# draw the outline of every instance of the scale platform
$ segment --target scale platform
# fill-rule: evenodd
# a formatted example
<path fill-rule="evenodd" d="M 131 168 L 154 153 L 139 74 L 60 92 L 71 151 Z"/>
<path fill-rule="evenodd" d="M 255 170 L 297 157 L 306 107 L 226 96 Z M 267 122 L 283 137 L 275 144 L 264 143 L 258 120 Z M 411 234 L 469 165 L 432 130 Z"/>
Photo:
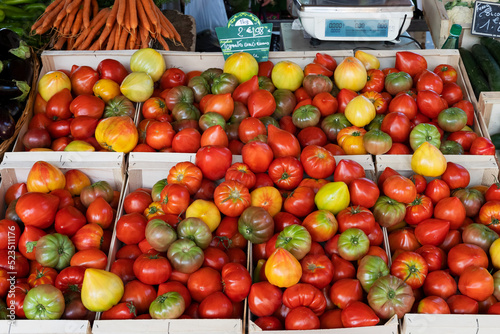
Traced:
<path fill-rule="evenodd" d="M 304 33 L 304 30 L 292 30 L 292 23 L 280 23 L 280 45 L 282 51 L 315 51 L 338 50 L 353 50 L 357 49 L 370 50 L 412 50 L 421 49 L 420 44 L 410 38 L 409 34 L 406 32 L 401 35 L 399 43 L 394 43 L 390 41 L 320 41 L 312 39 L 309 35 Z"/>
<path fill-rule="evenodd" d="M 390 41 L 395 40 L 408 29 L 413 16 L 414 6 L 412 0 L 294 0 L 293 14 L 298 17 L 304 29 L 310 36 L 319 40 L 334 41 Z"/>

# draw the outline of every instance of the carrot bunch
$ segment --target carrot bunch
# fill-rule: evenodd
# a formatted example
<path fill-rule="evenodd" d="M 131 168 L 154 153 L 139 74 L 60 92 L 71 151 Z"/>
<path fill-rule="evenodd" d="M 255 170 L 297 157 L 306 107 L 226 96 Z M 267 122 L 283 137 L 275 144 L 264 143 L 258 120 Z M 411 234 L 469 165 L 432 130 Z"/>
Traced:
<path fill-rule="evenodd" d="M 40 35 L 51 31 L 55 31 L 55 40 L 53 48 L 60 51 L 66 45 L 66 50 L 119 50 L 144 48 L 148 47 L 152 39 L 158 40 L 165 50 L 169 50 L 166 39 L 182 44 L 180 36 L 174 27 L 152 0 L 115 0 L 112 7 L 99 9 L 97 0 L 54 0 L 47 8 L 44 13 L 33 25 L 31 31 Z"/>

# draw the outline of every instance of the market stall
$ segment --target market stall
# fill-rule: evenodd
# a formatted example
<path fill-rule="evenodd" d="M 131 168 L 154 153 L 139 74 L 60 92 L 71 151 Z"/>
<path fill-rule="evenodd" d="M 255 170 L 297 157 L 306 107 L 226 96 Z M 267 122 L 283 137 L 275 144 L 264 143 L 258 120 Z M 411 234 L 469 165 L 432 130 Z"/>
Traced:
<path fill-rule="evenodd" d="M 350 2 L 340 0 L 288 1 L 290 15 L 272 15 L 271 8 L 282 10 L 279 2 L 261 2 L 235 14 L 239 1 L 226 1 L 227 25 L 214 27 L 220 52 L 196 52 L 200 35 L 195 18 L 151 0 L 80 1 L 54 0 L 31 14 L 33 38 L 44 41 L 43 49 L 24 47 L 23 31 L 18 30 L 14 44 L 3 53 L 3 76 L 21 52 L 34 74 L 2 98 L 24 103 L 4 139 L 0 172 L 0 332 L 13 333 L 141 333 L 145 330 L 169 333 L 380 333 L 497 332 L 500 309 L 500 194 L 498 190 L 499 165 L 495 150 L 498 104 L 494 63 L 484 65 L 470 61 L 482 57 L 497 61 L 495 36 L 479 38 L 471 45 L 459 50 L 425 49 L 407 33 L 416 6 L 409 0 Z M 426 18 L 436 47 L 439 43 L 430 17 Z M 281 51 L 271 51 L 278 33 Z M 464 24 L 463 47 L 469 32 Z M 192 0 L 178 7 L 197 4 Z"/>

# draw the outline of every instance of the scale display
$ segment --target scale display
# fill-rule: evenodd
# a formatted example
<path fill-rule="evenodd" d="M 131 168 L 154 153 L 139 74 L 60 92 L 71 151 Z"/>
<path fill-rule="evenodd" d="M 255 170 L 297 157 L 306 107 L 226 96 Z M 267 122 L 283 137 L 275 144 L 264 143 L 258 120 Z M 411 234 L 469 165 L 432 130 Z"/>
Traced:
<path fill-rule="evenodd" d="M 388 37 L 389 27 L 389 20 L 343 20 L 327 19 L 325 22 L 325 37 L 335 38 L 336 37 L 360 37 L 383 38 Z"/>

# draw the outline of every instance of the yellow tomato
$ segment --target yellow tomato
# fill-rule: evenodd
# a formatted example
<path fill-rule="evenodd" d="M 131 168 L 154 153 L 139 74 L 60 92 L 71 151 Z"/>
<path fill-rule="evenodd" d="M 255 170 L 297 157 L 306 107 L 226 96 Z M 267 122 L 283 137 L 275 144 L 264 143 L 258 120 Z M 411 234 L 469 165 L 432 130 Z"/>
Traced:
<path fill-rule="evenodd" d="M 489 253 L 492 261 L 493 267 L 496 269 L 500 269 L 500 239 L 496 239 L 491 245 L 489 249 Z"/>
<path fill-rule="evenodd" d="M 256 189 L 251 192 L 251 206 L 255 206 L 264 208 L 269 214 L 273 217 L 279 212 L 281 211 L 282 203 L 282 197 L 278 189 L 274 187 L 268 186 L 266 187 L 261 187 Z"/>
<path fill-rule="evenodd" d="M 281 288 L 287 288 L 299 282 L 302 275 L 302 268 L 300 262 L 288 251 L 282 248 L 277 248 L 271 255 L 266 262 L 265 267 L 265 275 L 269 282 L 270 283 Z"/>
<path fill-rule="evenodd" d="M 64 149 L 64 151 L 84 151 L 91 152 L 95 151 L 95 148 L 89 143 L 85 141 L 81 140 L 72 140 Z"/>
<path fill-rule="evenodd" d="M 367 72 L 362 62 L 354 57 L 346 57 L 337 67 L 334 72 L 334 79 L 336 86 L 340 89 L 345 88 L 350 89 L 354 91 L 359 91 L 366 85 L 367 79 Z"/>
<path fill-rule="evenodd" d="M 433 145 L 426 141 L 417 148 L 413 154 L 411 160 L 411 167 L 414 172 L 423 176 L 430 177 L 437 177 L 442 175 L 445 171 L 447 167 L 447 163 L 446 159 L 440 150 Z"/>
<path fill-rule="evenodd" d="M 371 122 L 375 118 L 376 114 L 376 110 L 374 105 L 368 98 L 363 95 L 358 95 L 348 102 L 344 112 L 346 117 L 350 123 L 358 127 L 363 127 Z"/>
<path fill-rule="evenodd" d="M 233 54 L 227 58 L 224 64 L 223 73 L 229 73 L 235 75 L 239 82 L 240 83 L 247 81 L 254 76 L 258 74 L 259 66 L 257 61 L 251 54 L 244 52 L 239 52 Z"/>
<path fill-rule="evenodd" d="M 218 227 L 221 221 L 221 215 L 219 210 L 214 202 L 200 199 L 197 199 L 187 208 L 186 213 L 186 218 L 193 217 L 199 218 L 205 222 L 209 227 L 212 232 Z"/>
<path fill-rule="evenodd" d="M 354 126 L 344 128 L 338 133 L 337 137 L 337 141 L 339 145 L 344 151 L 347 155 L 367 154 L 366 150 L 364 146 L 363 138 L 366 131 L 365 129 Z"/>
<path fill-rule="evenodd" d="M 380 63 L 377 57 L 375 56 L 360 50 L 355 51 L 355 58 L 356 58 L 362 62 L 366 69 L 366 70 L 373 69 L 379 69 L 380 65 Z"/>
<path fill-rule="evenodd" d="M 93 91 L 94 95 L 102 99 L 106 103 L 113 98 L 121 94 L 120 89 L 120 85 L 114 81 L 110 79 L 100 79 L 95 83 L 93 87 Z"/>
<path fill-rule="evenodd" d="M 71 89 L 71 83 L 70 79 L 64 72 L 60 71 L 50 71 L 41 77 L 38 83 L 38 91 L 43 100 L 48 101 L 52 96 L 65 88 Z"/>
<path fill-rule="evenodd" d="M 154 89 L 154 82 L 150 75 L 144 72 L 132 72 L 124 78 L 120 86 L 120 90 L 122 94 L 130 100 L 134 102 L 144 102 L 153 95 Z"/>
<path fill-rule="evenodd" d="M 145 215 L 148 220 L 149 220 L 157 216 L 165 214 L 163 210 L 162 209 L 162 205 L 160 201 L 154 201 L 148 206 L 149 207 L 145 209 L 143 214 Z"/>
<path fill-rule="evenodd" d="M 348 187 L 344 182 L 330 182 L 319 189 L 315 196 L 314 200 L 318 210 L 327 210 L 331 212 L 335 215 L 341 211 L 349 206 L 350 200 L 350 196 L 349 192 Z"/>
<path fill-rule="evenodd" d="M 97 141 L 103 148 L 111 151 L 128 153 L 134 149 L 138 141 L 138 131 L 132 119 L 127 116 L 114 116 L 106 118 L 98 123 L 95 132 L 95 137 Z"/>
<path fill-rule="evenodd" d="M 287 89 L 293 91 L 299 88 L 302 84 L 304 77 L 304 73 L 301 67 L 295 63 L 290 61 L 280 61 L 272 68 L 271 78 L 274 85 L 277 89 Z"/>
<path fill-rule="evenodd" d="M 123 296 L 124 290 L 123 282 L 120 277 L 113 273 L 98 269 L 91 268 L 87 268 L 85 272 L 81 290 L 81 297 L 83 305 L 89 310 L 93 312 L 102 312 L 108 310 L 119 302 Z"/>
<path fill-rule="evenodd" d="M 26 184 L 28 192 L 37 192 L 48 193 L 53 190 L 58 189 L 64 189 L 66 183 L 66 179 L 62 171 L 57 167 L 47 162 L 43 161 L 38 161 L 33 164 L 30 170 L 28 175 Z"/>

